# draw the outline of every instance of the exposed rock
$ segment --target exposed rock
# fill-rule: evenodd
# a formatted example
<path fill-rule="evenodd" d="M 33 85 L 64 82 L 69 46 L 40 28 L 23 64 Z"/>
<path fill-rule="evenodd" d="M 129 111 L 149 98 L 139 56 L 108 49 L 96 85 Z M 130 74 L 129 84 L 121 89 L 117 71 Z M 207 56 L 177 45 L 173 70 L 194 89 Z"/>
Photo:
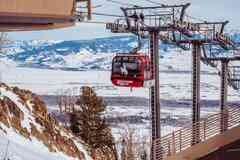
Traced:
<path fill-rule="evenodd" d="M 24 137 L 30 140 L 35 137 L 37 139 L 47 146 L 50 152 L 62 152 L 67 155 L 71 157 L 77 158 L 80 160 L 85 160 L 84 154 L 80 150 L 77 146 L 78 141 L 75 141 L 76 137 L 74 137 L 70 130 L 68 130 L 61 126 L 59 124 L 55 119 L 48 114 L 46 105 L 38 96 L 27 90 L 22 90 L 16 87 L 11 88 L 6 85 L 2 83 L 0 86 L 0 122 L 9 128 L 11 127 L 18 133 Z M 6 134 L 6 132 L 0 125 L 0 130 L 3 130 Z"/>

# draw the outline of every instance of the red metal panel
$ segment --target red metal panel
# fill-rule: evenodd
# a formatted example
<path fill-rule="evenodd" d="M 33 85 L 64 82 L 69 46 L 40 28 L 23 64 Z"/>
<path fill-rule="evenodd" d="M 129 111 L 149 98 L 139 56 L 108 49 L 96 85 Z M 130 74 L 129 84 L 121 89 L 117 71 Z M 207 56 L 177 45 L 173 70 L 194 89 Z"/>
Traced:
<path fill-rule="evenodd" d="M 114 60 L 118 58 L 122 58 L 120 59 L 126 58 L 130 58 L 138 60 L 140 63 L 138 67 L 139 67 L 140 72 L 136 75 L 135 76 L 127 74 L 128 75 L 125 75 L 113 73 L 114 72 L 112 68 L 111 80 L 114 85 L 122 87 L 126 87 L 135 88 L 144 87 L 144 81 L 148 80 L 152 77 L 144 75 L 149 73 L 146 73 L 151 71 L 150 70 L 146 72 L 145 73 L 145 65 L 149 63 L 149 57 L 143 54 L 138 53 L 140 54 L 138 54 L 119 54 L 113 58 L 113 62 L 112 66 L 114 66 Z"/>

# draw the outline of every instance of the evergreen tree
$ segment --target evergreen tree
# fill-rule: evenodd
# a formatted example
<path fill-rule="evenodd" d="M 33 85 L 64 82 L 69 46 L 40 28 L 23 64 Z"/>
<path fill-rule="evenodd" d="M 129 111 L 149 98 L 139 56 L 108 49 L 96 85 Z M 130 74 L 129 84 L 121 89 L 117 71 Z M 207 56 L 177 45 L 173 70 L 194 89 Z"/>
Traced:
<path fill-rule="evenodd" d="M 74 134 L 78 134 L 80 131 L 79 125 L 77 117 L 77 114 L 74 113 L 70 113 L 70 124 L 71 124 L 70 128 Z"/>
<path fill-rule="evenodd" d="M 85 143 L 89 145 L 93 153 L 97 151 L 101 151 L 104 154 L 110 154 L 109 151 L 113 155 L 111 159 L 117 159 L 117 153 L 116 151 L 113 137 L 111 133 L 111 130 L 106 122 L 105 118 L 104 118 L 103 114 L 106 108 L 106 106 L 104 102 L 102 97 L 98 97 L 92 88 L 88 87 L 82 87 L 80 96 L 79 97 L 76 102 L 76 110 L 70 116 L 70 123 L 72 131 L 82 139 Z"/>

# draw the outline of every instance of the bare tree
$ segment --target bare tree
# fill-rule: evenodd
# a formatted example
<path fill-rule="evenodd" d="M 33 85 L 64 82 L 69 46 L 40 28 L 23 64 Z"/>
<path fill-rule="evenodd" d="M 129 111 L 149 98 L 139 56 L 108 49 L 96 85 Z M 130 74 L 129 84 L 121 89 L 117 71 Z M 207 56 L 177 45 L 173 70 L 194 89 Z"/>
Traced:
<path fill-rule="evenodd" d="M 5 44 L 9 42 L 10 41 L 8 36 L 7 33 L 3 32 L 1 32 L 0 35 L 0 54 L 3 54 L 4 53 L 4 49 L 3 49 Z"/>
<path fill-rule="evenodd" d="M 7 33 L 1 32 L 0 35 L 0 56 L 3 56 L 5 54 L 4 45 L 9 42 L 9 39 Z M 4 71 L 0 70 L 0 79 L 1 83 L 3 79 L 3 75 L 2 72 Z M 6 65 L 4 61 L 1 60 L 0 64 L 1 63 L 4 65 Z"/>
<path fill-rule="evenodd" d="M 63 89 L 57 91 L 56 94 L 57 98 L 56 96 L 56 102 L 59 108 L 60 113 L 70 113 L 75 111 L 76 104 L 77 98 L 76 92 L 77 88 L 70 88 L 72 89 L 67 89 L 63 90 Z"/>
<path fill-rule="evenodd" d="M 131 128 L 128 126 L 124 127 L 124 128 L 120 134 L 121 134 L 121 149 L 122 147 L 121 156 L 121 160 L 135 160 L 136 154 L 134 146 L 135 129 Z"/>
<path fill-rule="evenodd" d="M 120 154 L 121 156 L 121 160 L 148 160 L 149 158 L 149 150 L 146 148 L 149 148 L 148 142 L 148 138 L 147 137 L 143 137 L 139 135 L 136 128 L 130 127 L 130 125 L 125 125 L 127 126 L 124 126 L 120 134 L 121 148 Z"/>
<path fill-rule="evenodd" d="M 63 90 L 60 90 L 56 91 L 56 102 L 59 109 L 59 111 L 62 115 L 63 111 Z"/>

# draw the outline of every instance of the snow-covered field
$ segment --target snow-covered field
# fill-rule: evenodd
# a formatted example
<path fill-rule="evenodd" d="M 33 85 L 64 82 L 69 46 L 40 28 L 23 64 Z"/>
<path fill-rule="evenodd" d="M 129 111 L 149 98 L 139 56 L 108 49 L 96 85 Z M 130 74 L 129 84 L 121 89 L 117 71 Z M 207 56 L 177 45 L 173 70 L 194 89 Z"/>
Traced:
<path fill-rule="evenodd" d="M 47 95 L 56 94 L 59 90 L 64 89 L 76 89 L 82 86 L 88 85 L 89 86 L 94 86 L 98 94 L 102 96 L 128 96 L 147 97 L 149 96 L 147 88 L 133 89 L 132 91 L 128 88 L 121 88 L 113 86 L 110 81 L 110 71 L 72 71 L 50 70 L 41 69 L 23 68 L 12 68 L 7 71 L 3 73 L 3 81 L 9 84 L 32 90 L 34 92 L 43 95 Z M 166 99 L 187 99 L 191 97 L 191 76 L 189 72 L 184 73 L 168 72 L 160 73 L 160 86 L 161 98 Z M 216 75 L 203 74 L 201 82 L 201 97 L 205 99 L 219 99 L 219 90 L 220 84 L 219 77 Z M 230 88 L 229 96 L 230 100 L 238 100 L 239 94 L 235 91 Z"/>
<path fill-rule="evenodd" d="M 84 71 L 70 71 L 54 70 L 30 68 L 12 67 L 6 67 L 2 72 L 2 77 L 3 81 L 10 85 L 17 86 L 31 90 L 36 93 L 42 95 L 53 95 L 63 93 L 63 91 L 70 90 L 78 94 L 81 86 L 93 86 L 99 96 L 108 97 L 139 97 L 147 100 L 149 97 L 149 91 L 147 88 L 135 89 L 131 90 L 128 88 L 121 88 L 113 86 L 110 81 L 110 71 L 96 71 L 92 70 Z M 178 104 L 183 103 L 191 98 L 191 57 L 189 52 L 175 53 L 175 51 L 171 54 L 164 55 L 164 58 L 160 59 L 160 97 L 164 100 L 172 100 L 176 102 L 176 107 L 170 107 L 162 105 L 162 109 L 163 117 L 167 117 L 181 119 L 191 118 L 191 106 L 183 106 Z M 201 98 L 207 101 L 218 100 L 220 91 L 220 79 L 215 69 L 205 65 L 202 65 L 201 86 Z M 108 112 L 105 114 L 112 116 L 132 116 L 136 115 L 141 117 L 145 117 L 149 116 L 149 105 L 132 106 L 128 107 L 121 105 L 117 106 L 108 106 Z M 239 101 L 240 93 L 229 87 L 229 101 Z M 202 108 L 202 116 L 214 113 L 218 111 L 218 108 L 209 106 Z M 173 130 L 177 126 L 172 126 L 166 123 L 163 127 L 163 134 L 167 133 Z M 150 124 L 148 120 L 146 123 L 141 124 L 139 128 L 148 130 L 150 128 Z M 55 106 L 49 106 L 53 110 Z"/>
<path fill-rule="evenodd" d="M 131 92 L 129 88 L 121 88 L 113 86 L 110 81 L 110 71 L 96 71 L 92 70 L 84 71 L 73 71 L 51 70 L 45 69 L 27 68 L 13 67 L 5 67 L 2 71 L 2 80 L 7 83 L 11 85 L 15 85 L 24 88 L 29 89 L 38 94 L 43 95 L 51 95 L 55 94 L 63 89 L 76 89 L 86 85 L 95 87 L 96 92 L 101 96 L 126 96 L 147 97 L 149 96 L 147 88 L 141 89 L 134 89 Z M 187 51 L 182 53 L 175 53 L 166 55 L 163 59 L 160 60 L 160 89 L 162 99 L 189 99 L 191 96 L 191 62 L 190 55 Z M 201 86 L 201 96 L 203 99 L 218 100 L 219 96 L 220 79 L 215 69 L 205 65 L 202 65 Z M 229 88 L 229 101 L 239 100 L 239 93 Z"/>

